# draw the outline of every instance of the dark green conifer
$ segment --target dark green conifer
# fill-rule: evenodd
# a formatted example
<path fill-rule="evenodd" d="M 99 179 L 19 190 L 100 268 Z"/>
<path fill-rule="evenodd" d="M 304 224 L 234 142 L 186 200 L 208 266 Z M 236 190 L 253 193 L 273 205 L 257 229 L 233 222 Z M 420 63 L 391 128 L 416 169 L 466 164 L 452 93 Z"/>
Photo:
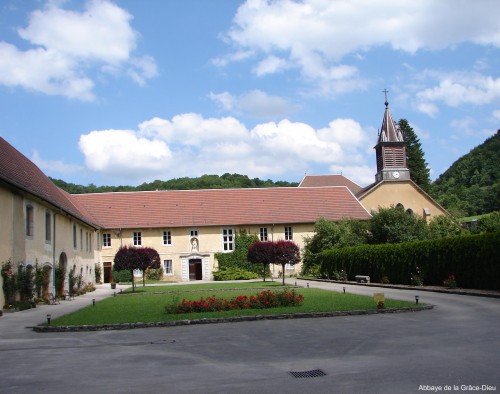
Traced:
<path fill-rule="evenodd" d="M 407 165 L 410 172 L 411 179 L 420 187 L 425 191 L 429 191 L 430 185 L 430 175 L 428 165 L 425 159 L 421 144 L 415 132 L 406 119 L 402 119 L 398 121 L 398 126 L 402 133 L 405 141 L 407 161 Z"/>

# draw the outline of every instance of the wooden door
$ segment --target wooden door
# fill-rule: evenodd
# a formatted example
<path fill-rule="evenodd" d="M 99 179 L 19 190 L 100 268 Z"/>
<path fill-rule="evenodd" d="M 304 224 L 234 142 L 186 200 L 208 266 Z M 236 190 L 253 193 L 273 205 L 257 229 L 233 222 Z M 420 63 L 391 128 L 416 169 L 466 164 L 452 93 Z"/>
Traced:
<path fill-rule="evenodd" d="M 189 279 L 192 280 L 202 280 L 202 264 L 201 259 L 191 259 L 189 262 Z"/>

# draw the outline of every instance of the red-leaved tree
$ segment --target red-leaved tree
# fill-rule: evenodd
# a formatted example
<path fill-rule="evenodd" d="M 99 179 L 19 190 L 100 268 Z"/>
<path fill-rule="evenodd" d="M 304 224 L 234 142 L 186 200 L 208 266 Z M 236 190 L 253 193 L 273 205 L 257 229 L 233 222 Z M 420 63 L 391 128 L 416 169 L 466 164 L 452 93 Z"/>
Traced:
<path fill-rule="evenodd" d="M 300 250 L 298 246 L 293 241 L 285 240 L 279 240 L 276 242 L 274 242 L 274 259 L 273 263 L 277 264 L 282 266 L 282 270 L 283 286 L 285 283 L 285 265 L 288 264 L 294 265 L 300 261 Z"/>
<path fill-rule="evenodd" d="M 155 269 L 160 268 L 160 258 L 158 253 L 155 249 L 148 247 L 143 247 L 139 248 L 131 246 L 122 246 L 115 255 L 114 262 L 114 268 L 119 271 L 124 270 L 130 270 L 132 275 L 132 281 L 133 291 L 135 291 L 135 287 L 133 271 L 137 269 L 142 270 L 143 274 L 143 286 L 144 284 L 144 274 L 146 269 L 150 268 Z"/>
<path fill-rule="evenodd" d="M 274 262 L 274 249 L 273 242 L 267 241 L 257 241 L 250 245 L 248 251 L 247 256 L 247 260 L 252 263 L 261 264 L 263 265 L 263 277 L 265 282 L 266 271 L 266 267 Z"/>

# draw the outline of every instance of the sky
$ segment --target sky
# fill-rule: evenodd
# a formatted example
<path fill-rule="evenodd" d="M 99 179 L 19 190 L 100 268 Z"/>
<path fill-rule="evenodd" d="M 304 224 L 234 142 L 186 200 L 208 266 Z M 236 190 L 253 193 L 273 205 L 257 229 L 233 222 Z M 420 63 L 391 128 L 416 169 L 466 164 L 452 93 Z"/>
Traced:
<path fill-rule="evenodd" d="M 385 89 L 393 120 L 406 119 L 419 137 L 433 181 L 459 158 L 500 130 L 500 0 L 304 0 L 300 1 L 282 0 L 81 0 L 75 1 L 1 0 L 0 5 L 0 136 L 39 166 L 49 176 L 82 185 L 138 185 L 144 182 L 210 174 L 238 173 L 258 178 L 299 182 L 305 174 L 343 174 L 363 187 L 373 182 L 376 170 L 374 147 L 385 110 Z"/>

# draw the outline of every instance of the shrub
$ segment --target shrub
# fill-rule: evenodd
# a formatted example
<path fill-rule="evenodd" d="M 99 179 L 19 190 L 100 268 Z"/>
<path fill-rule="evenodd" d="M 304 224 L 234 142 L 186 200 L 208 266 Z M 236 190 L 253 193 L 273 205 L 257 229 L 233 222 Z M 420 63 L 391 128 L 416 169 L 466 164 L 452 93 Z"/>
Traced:
<path fill-rule="evenodd" d="M 14 303 L 17 290 L 16 278 L 17 276 L 13 268 L 10 258 L 8 261 L 2 264 L 1 274 L 3 279 L 3 289 L 5 300 L 5 304 L 8 308 L 8 306 Z"/>
<path fill-rule="evenodd" d="M 331 277 L 335 271 L 345 270 L 349 278 L 361 273 L 370 276 L 374 282 L 380 282 L 383 276 L 390 277 L 392 284 L 412 284 L 417 285 L 424 284 L 438 287 L 451 271 L 460 279 L 460 286 L 466 288 L 500 290 L 500 270 L 498 246 L 500 242 L 500 232 L 487 234 L 473 235 L 396 244 L 366 245 L 334 249 L 325 251 L 316 256 L 322 277 Z"/>
<path fill-rule="evenodd" d="M 35 281 L 35 272 L 32 266 L 30 264 L 29 266 L 19 265 L 17 275 L 17 289 L 19 293 L 21 301 L 28 303 L 32 300 L 34 295 Z"/>
<path fill-rule="evenodd" d="M 112 273 L 113 281 L 116 282 L 130 282 L 132 279 L 132 272 L 129 270 L 120 270 L 122 271 L 113 270 Z"/>
<path fill-rule="evenodd" d="M 95 282 L 99 284 L 102 283 L 101 279 L 102 269 L 101 265 L 97 263 L 96 263 L 94 267 L 95 281 Z"/>
<path fill-rule="evenodd" d="M 215 281 L 238 280 L 244 280 L 255 279 L 259 277 L 256 273 L 252 272 L 236 267 L 219 267 L 218 271 L 213 273 L 213 277 Z"/>
<path fill-rule="evenodd" d="M 161 268 L 153 269 L 155 268 L 149 268 L 145 271 L 146 279 L 151 280 L 159 280 L 163 279 L 163 268 L 159 267 Z"/>
<path fill-rule="evenodd" d="M 302 295 L 297 293 L 293 289 L 290 291 L 285 290 L 277 292 L 273 292 L 269 290 L 265 290 L 250 297 L 242 295 L 228 299 L 219 298 L 214 295 L 206 298 L 201 297 L 199 301 L 183 299 L 180 303 L 167 305 L 165 309 L 167 313 L 190 313 L 213 312 L 217 312 L 233 310 L 252 309 L 263 309 L 277 307 L 283 307 L 298 306 L 302 304 L 304 299 Z"/>

